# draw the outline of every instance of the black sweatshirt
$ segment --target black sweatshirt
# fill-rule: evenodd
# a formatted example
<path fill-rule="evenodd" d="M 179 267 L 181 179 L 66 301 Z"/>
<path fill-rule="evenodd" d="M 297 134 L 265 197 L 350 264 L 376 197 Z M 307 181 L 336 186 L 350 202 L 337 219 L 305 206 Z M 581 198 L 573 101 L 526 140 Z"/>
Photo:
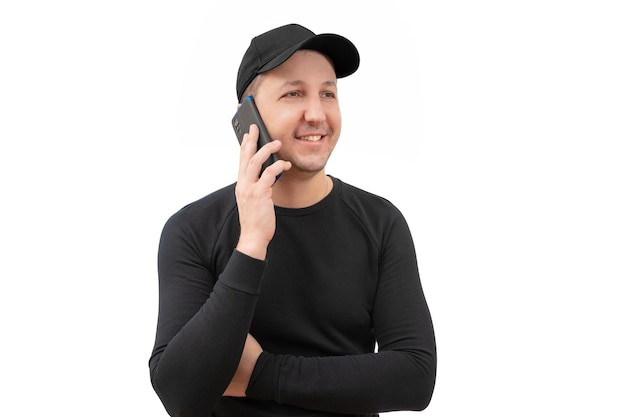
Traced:
<path fill-rule="evenodd" d="M 239 222 L 233 184 L 186 206 L 170 218 L 163 229 L 158 256 L 159 278 L 159 313 L 155 345 L 149 364 L 153 387 L 170 415 L 183 417 L 314 416 L 334 416 L 344 414 L 368 416 L 390 410 L 422 410 L 428 405 L 434 388 L 436 367 L 435 339 L 429 310 L 422 291 L 412 237 L 404 217 L 389 201 L 334 179 L 334 187 L 327 197 L 311 207 L 300 209 L 276 208 L 276 233 L 268 248 L 266 261 L 259 261 L 234 250 L 239 236 Z M 264 349 L 255 367 L 245 398 L 221 397 L 237 368 L 248 331 Z"/>

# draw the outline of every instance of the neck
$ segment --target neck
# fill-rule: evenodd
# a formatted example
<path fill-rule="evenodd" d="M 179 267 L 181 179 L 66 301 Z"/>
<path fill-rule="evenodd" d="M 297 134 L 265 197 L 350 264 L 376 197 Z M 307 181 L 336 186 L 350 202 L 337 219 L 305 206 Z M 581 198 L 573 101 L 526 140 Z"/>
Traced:
<path fill-rule="evenodd" d="M 280 207 L 291 208 L 301 208 L 308 207 L 317 203 L 327 196 L 330 192 L 332 188 L 332 180 L 327 176 L 323 170 L 311 175 L 296 175 L 289 171 L 285 172 L 279 180 L 274 185 L 272 191 L 272 197 L 275 205 Z"/>

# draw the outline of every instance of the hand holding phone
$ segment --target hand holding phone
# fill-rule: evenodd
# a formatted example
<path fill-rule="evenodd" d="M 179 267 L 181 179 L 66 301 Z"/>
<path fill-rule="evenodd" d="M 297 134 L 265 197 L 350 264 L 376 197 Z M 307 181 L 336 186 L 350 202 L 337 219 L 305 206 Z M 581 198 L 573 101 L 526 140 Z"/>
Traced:
<path fill-rule="evenodd" d="M 250 124 L 256 124 L 259 130 L 258 149 L 271 141 L 269 135 L 258 110 L 255 104 L 252 96 L 246 96 L 232 120 L 232 125 L 238 140 L 241 146 L 244 135 L 249 132 Z M 269 158 L 263 163 L 261 171 L 259 175 L 261 175 L 266 168 L 277 160 L 276 154 L 271 154 Z"/>
<path fill-rule="evenodd" d="M 283 173 L 276 175 L 273 183 L 270 183 L 271 178 L 261 177 L 262 171 L 278 160 L 275 154 L 271 154 L 269 159 L 263 163 L 262 168 L 255 179 L 252 172 L 248 172 L 249 164 L 245 165 L 252 156 L 253 149 L 247 149 L 241 155 L 240 169 L 235 191 L 237 202 L 240 227 L 240 236 L 236 247 L 239 252 L 260 260 L 264 260 L 267 253 L 267 246 L 273 237 L 276 229 L 276 220 L 274 204 L 271 192 L 253 192 L 260 189 L 265 191 L 274 184 Z M 248 96 L 241 104 L 232 121 L 232 125 L 241 146 L 245 134 L 249 133 L 251 124 L 257 125 L 259 135 L 257 143 L 257 150 L 272 141 L 271 140 L 252 97 Z M 284 171 L 290 168 L 290 164 L 285 161 L 277 161 Z M 278 149 L 280 144 L 274 144 L 272 149 Z"/>

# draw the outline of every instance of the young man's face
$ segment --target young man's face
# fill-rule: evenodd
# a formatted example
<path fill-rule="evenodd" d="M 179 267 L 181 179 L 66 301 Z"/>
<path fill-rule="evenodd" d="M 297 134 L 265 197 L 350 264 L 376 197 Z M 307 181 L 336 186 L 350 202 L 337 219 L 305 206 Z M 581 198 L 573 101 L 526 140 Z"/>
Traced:
<path fill-rule="evenodd" d="M 315 51 L 301 50 L 296 52 L 286 61 L 276 68 L 264 73 L 255 95 L 255 101 L 271 138 L 282 142 L 282 147 L 278 154 L 279 158 L 292 162 L 292 171 L 315 173 L 323 170 L 339 138 L 341 127 L 341 117 L 337 95 L 336 75 L 331 62 L 327 57 Z"/>

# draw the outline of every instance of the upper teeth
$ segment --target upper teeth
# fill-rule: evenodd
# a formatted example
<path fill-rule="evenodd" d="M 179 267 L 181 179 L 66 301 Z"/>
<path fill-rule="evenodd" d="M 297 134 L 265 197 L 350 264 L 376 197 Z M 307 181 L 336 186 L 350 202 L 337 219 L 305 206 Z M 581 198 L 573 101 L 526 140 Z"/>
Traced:
<path fill-rule="evenodd" d="M 320 135 L 317 135 L 313 136 L 307 136 L 301 137 L 298 139 L 302 140 L 311 141 L 316 141 L 320 140 L 322 136 Z"/>

